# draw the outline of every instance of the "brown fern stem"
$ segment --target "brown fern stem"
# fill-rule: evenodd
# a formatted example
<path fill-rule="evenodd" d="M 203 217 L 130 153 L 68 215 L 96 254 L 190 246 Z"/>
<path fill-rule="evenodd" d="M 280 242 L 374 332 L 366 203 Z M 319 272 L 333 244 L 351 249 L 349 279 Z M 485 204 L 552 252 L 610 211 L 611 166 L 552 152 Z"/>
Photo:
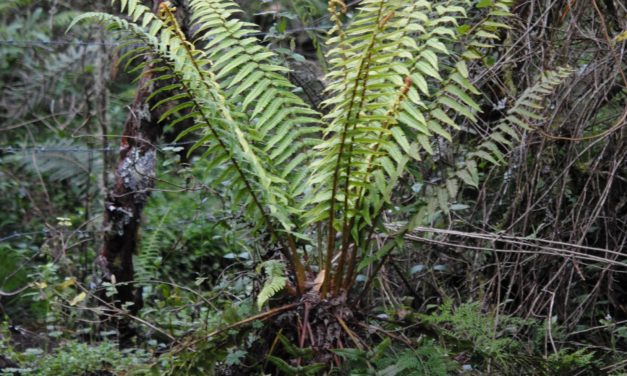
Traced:
<path fill-rule="evenodd" d="M 347 137 L 356 96 L 359 89 L 360 78 L 363 74 L 365 68 L 369 67 L 372 50 L 376 39 L 377 33 L 373 33 L 367 51 L 367 57 L 360 64 L 354 86 L 351 92 L 351 98 L 346 121 L 341 138 L 340 147 L 334 171 L 328 228 L 328 244 L 326 261 L 325 266 L 327 273 L 323 282 L 321 294 L 324 298 L 328 290 L 330 282 L 334 276 L 331 272 L 331 262 L 335 248 L 335 231 L 333 224 L 335 217 L 335 200 L 337 193 L 339 181 L 339 173 Z M 348 189 L 350 169 L 350 164 L 353 145 L 350 143 L 348 157 L 347 172 L 344 201 L 344 222 L 348 215 Z M 339 277 L 334 278 L 335 283 L 341 281 L 341 275 L 345 258 L 345 251 L 340 255 L 340 263 L 338 266 Z M 364 85 L 362 89 L 362 97 L 359 106 L 363 105 L 364 98 L 364 93 L 368 77 L 366 69 Z M 378 10 L 377 19 L 380 20 L 383 8 L 384 1 L 381 1 Z M 359 111 L 357 111 L 353 125 L 353 131 L 357 125 L 359 117 Z M 384 25 L 379 22 L 377 31 L 379 31 Z M 339 286 L 334 286 L 334 293 L 337 293 Z M 346 235 L 347 234 L 343 233 L 343 244 Z"/>

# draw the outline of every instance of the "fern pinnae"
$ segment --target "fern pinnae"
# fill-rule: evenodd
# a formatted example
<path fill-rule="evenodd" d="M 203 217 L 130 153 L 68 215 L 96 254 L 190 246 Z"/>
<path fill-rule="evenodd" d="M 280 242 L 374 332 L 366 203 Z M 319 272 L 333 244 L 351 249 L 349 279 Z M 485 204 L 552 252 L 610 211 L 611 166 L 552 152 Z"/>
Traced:
<path fill-rule="evenodd" d="M 144 15 L 142 24 L 150 28 L 151 33 L 147 33 L 139 26 L 117 17 L 99 13 L 88 13 L 78 18 L 74 23 L 86 18 L 96 18 L 102 21 L 111 22 L 128 31 L 148 45 L 170 65 L 170 69 L 176 74 L 192 98 L 190 105 L 196 108 L 201 118 L 225 153 L 231 156 L 231 162 L 235 165 L 235 169 L 252 197 L 254 205 L 258 207 L 265 222 L 272 228 L 271 221 L 256 195 L 255 190 L 239 163 L 230 152 L 230 147 L 235 145 L 231 142 L 227 143 L 222 139 L 226 134 L 211 124 L 222 124 L 228 126 L 235 135 L 235 140 L 250 163 L 261 178 L 262 186 L 268 187 L 267 176 L 264 172 L 242 133 L 234 122 L 218 84 L 209 76 L 211 72 L 205 72 L 201 69 L 199 64 L 208 64 L 207 60 L 197 59 L 201 54 L 195 50 L 192 45 L 185 40 L 176 23 L 172 11 L 167 5 L 161 7 L 161 19 L 154 16 L 148 8 L 134 1 L 122 5 L 135 21 Z M 206 110 L 213 112 L 220 112 L 219 116 L 209 115 Z M 210 121 L 217 118 L 223 118 L 223 122 Z M 158 38 L 153 35 L 152 30 L 158 30 L 155 34 Z M 284 222 L 286 217 L 280 217 Z M 210 98 L 211 102 L 205 100 Z"/>
<path fill-rule="evenodd" d="M 548 95 L 552 94 L 559 85 L 572 74 L 573 69 L 567 66 L 550 71 L 543 72 L 539 82 L 525 90 L 518 98 L 510 109 L 508 109 L 506 115 L 497 125 L 492 133 L 479 145 L 478 149 L 468 156 L 477 157 L 488 161 L 493 164 L 498 165 L 505 162 L 505 157 L 502 151 L 498 148 L 496 144 L 502 145 L 506 150 L 510 150 L 515 142 L 519 140 L 518 132 L 511 125 L 518 126 L 523 132 L 534 130 L 526 119 L 539 120 L 544 119 L 538 112 L 544 108 L 541 104 Z"/>
<path fill-rule="evenodd" d="M 199 128 L 205 127 L 212 138 L 203 137 L 203 142 L 215 143 L 221 149 L 220 154 L 227 155 L 234 169 L 224 171 L 230 175 L 235 172 L 236 178 L 231 181 L 241 182 L 250 195 L 252 205 L 257 208 L 265 224 L 278 241 L 282 241 L 274 226 L 272 216 L 288 231 L 294 226 L 288 216 L 289 208 L 285 208 L 286 197 L 283 191 L 273 186 L 285 180 L 267 171 L 258 156 L 261 152 L 264 163 L 267 158 L 259 148 L 252 144 L 231 111 L 232 103 L 228 102 L 221 86 L 212 70 L 214 66 L 208 57 L 186 40 L 173 14 L 174 9 L 169 2 L 161 3 L 159 17 L 155 16 L 149 9 L 136 0 L 120 2 L 121 9 L 129 15 L 131 22 L 118 17 L 100 13 L 88 13 L 76 19 L 72 25 L 86 18 L 94 18 L 104 22 L 111 23 L 128 32 L 147 46 L 158 56 L 160 65 L 165 65 L 179 81 L 183 92 L 159 101 L 157 106 L 170 102 L 183 100 L 161 116 L 161 122 L 173 114 L 185 109 L 190 113 L 198 115 Z M 299 289 L 304 285 L 304 275 L 295 249 L 281 246 L 296 271 Z M 285 80 L 274 85 L 275 90 L 284 92 L 285 103 L 291 106 L 298 98 L 282 88 L 292 86 Z M 267 64 L 260 64 L 268 80 L 277 81 L 277 73 L 284 69 Z M 234 38 L 239 38 L 248 33 L 237 20 L 227 21 L 227 26 L 237 29 L 233 34 Z M 305 105 L 301 105 L 301 113 L 305 116 L 311 116 L 312 112 Z M 208 43 L 215 44 L 229 35 L 219 35 Z M 222 68 L 222 77 L 227 77 L 232 67 Z M 249 92 L 245 100 L 254 101 Z M 251 43 L 250 38 L 245 38 L 241 43 Z M 241 73 L 236 79 L 245 79 Z M 264 194 L 263 201 L 257 194 Z M 258 56 L 264 57 L 260 50 Z M 210 147 L 214 152 L 219 149 Z M 136 69 L 144 69 L 141 65 Z M 136 52 L 146 52 L 142 49 Z M 267 209 L 262 203 L 267 203 Z M 282 112 L 287 115 L 292 113 Z"/>
<path fill-rule="evenodd" d="M 272 188 L 272 183 L 279 183 L 285 180 L 267 173 L 257 155 L 261 151 L 248 141 L 245 134 L 237 125 L 233 124 L 232 129 L 241 148 L 259 179 L 265 194 L 265 201 L 268 205 L 270 214 L 280 222 L 285 230 L 290 230 L 293 226 L 289 217 L 289 207 L 286 208 L 287 201 L 281 190 Z M 203 7 L 203 5 L 215 5 L 214 1 L 193 1 L 192 8 L 195 12 L 217 16 L 218 21 L 223 23 L 223 29 L 228 30 L 234 28 L 234 32 L 230 35 L 224 32 L 220 35 L 214 35 L 208 45 L 214 47 L 213 55 L 221 51 L 224 45 L 217 46 L 219 41 L 224 40 L 230 46 L 237 43 L 239 39 L 248 32 L 243 27 L 249 25 L 236 20 L 226 21 L 231 12 L 227 10 L 227 14 L 220 14 L 220 7 Z M 296 276 L 298 290 L 302 292 L 304 285 L 304 269 L 288 232 L 287 237 L 288 245 L 283 244 L 282 248 L 291 264 Z M 235 167 L 251 195 L 252 200 L 260 210 L 271 233 L 275 235 L 278 241 L 282 242 L 272 223 L 243 172 L 241 168 L 236 163 Z M 226 77 L 244 59 L 240 59 L 225 65 L 214 73 L 208 72 L 215 77 Z M 276 81 L 281 77 L 272 72 L 283 70 L 269 65 L 260 64 L 260 68 L 265 69 L 267 74 Z M 237 7 L 233 2 L 224 2 L 228 5 L 222 9 Z M 252 43 L 251 38 L 240 40 L 241 43 Z M 303 105 L 301 112 L 311 113 L 307 108 Z M 244 79 L 243 75 L 236 75 L 234 79 Z M 244 102 L 251 101 L 250 92 Z M 287 81 L 283 86 L 292 87 Z M 267 57 L 274 54 L 257 55 Z M 252 46 L 258 50 L 261 46 Z M 233 86 L 233 80 L 231 80 L 231 86 Z M 265 156 L 264 161 L 269 160 Z M 298 97 L 292 96 L 294 100 Z M 215 34 L 209 31 L 210 35 Z M 215 85 L 220 86 L 216 81 Z M 246 107 L 244 103 L 244 112 Z"/>
<path fill-rule="evenodd" d="M 220 91 L 219 84 L 213 79 L 211 71 L 203 71 L 194 57 L 195 53 L 194 46 L 184 40 L 174 16 L 169 8 L 163 8 L 164 13 L 178 31 L 177 36 L 184 41 L 181 44 L 183 50 L 187 52 L 189 60 L 201 79 L 200 80 L 209 92 L 213 92 L 213 97 L 217 106 L 221 116 L 225 118 L 226 122 L 234 133 L 243 153 L 256 172 L 262 186 L 267 191 L 270 187 L 271 181 L 248 142 L 246 138 L 235 122 L 230 112 L 225 98 Z M 254 203 L 258 208 L 268 225 L 272 227 L 271 222 L 265 211 L 257 195 L 244 171 L 235 158 L 231 158 L 231 161 L 251 195 Z M 209 121 L 205 121 L 214 136 L 225 152 L 228 152 L 228 148 L 221 138 L 217 131 L 212 127 Z M 271 196 L 267 197 L 270 204 L 276 204 L 275 198 Z M 282 223 L 286 223 L 286 219 L 282 217 Z M 273 229 L 271 232 L 276 233 Z"/>
<path fill-rule="evenodd" d="M 341 33 L 329 42 L 334 42 L 338 45 L 329 52 L 329 61 L 335 66 L 327 78 L 332 81 L 327 90 L 336 94 L 335 98 L 346 98 L 342 100 L 326 101 L 327 106 L 333 103 L 334 107 L 326 117 L 331 123 L 325 131 L 328 140 L 320 147 L 326 155 L 317 162 L 317 170 L 311 181 L 320 180 L 320 176 L 328 176 L 330 193 L 325 193 L 326 187 L 322 183 L 311 200 L 316 206 L 308 213 L 318 219 L 328 221 L 327 261 L 331 258 L 335 248 L 334 240 L 335 210 L 336 201 L 339 197 L 343 207 L 340 228 L 346 229 L 350 218 L 351 208 L 357 199 L 352 175 L 357 174 L 356 179 L 361 180 L 361 165 L 353 162 L 352 155 L 356 152 L 372 155 L 370 144 L 375 140 L 368 133 L 378 134 L 375 129 L 363 123 L 377 122 L 376 108 L 387 107 L 387 104 L 376 104 L 375 97 L 387 98 L 403 86 L 403 79 L 386 81 L 386 76 L 390 76 L 394 69 L 393 63 L 395 54 L 390 50 L 398 44 L 390 41 L 397 39 L 402 30 L 394 25 L 396 12 L 400 6 L 397 2 L 369 1 L 363 4 L 357 17 L 345 33 Z M 343 251 L 347 248 L 350 231 L 343 231 L 342 246 Z M 342 252 L 337 271 L 341 274 L 346 253 Z M 319 215 L 321 206 L 326 208 L 324 218 Z M 330 154 L 335 156 L 332 164 L 329 158 Z"/>
<path fill-rule="evenodd" d="M 159 244 L 163 235 L 165 222 L 169 215 L 171 208 L 167 208 L 166 212 L 162 216 L 159 223 L 145 243 L 145 247 L 142 243 L 141 251 L 137 257 L 136 264 L 137 264 L 136 275 L 137 275 L 136 280 L 140 282 L 148 282 L 157 277 L 158 267 L 156 263 L 161 257 L 159 248 Z"/>
<path fill-rule="evenodd" d="M 369 175 L 372 171 L 374 166 L 373 163 L 378 151 L 382 146 L 385 139 L 391 135 L 390 128 L 396 124 L 395 118 L 399 116 L 398 111 L 402 108 L 409 112 L 413 118 L 422 119 L 421 113 L 415 109 L 414 105 L 408 104 L 404 100 L 414 84 L 414 79 L 417 75 L 411 70 L 415 70 L 415 64 L 410 61 L 408 73 L 405 78 L 402 87 L 398 89 L 396 97 L 392 99 L 382 125 L 380 129 L 377 129 L 377 142 L 373 145 L 374 153 L 368 157 L 368 160 L 363 177 L 363 185 L 359 189 L 357 196 L 357 210 L 359 211 L 361 201 L 364 195 L 365 184 L 370 180 Z M 408 35 L 411 30 L 425 30 L 419 24 L 414 27 L 408 27 L 416 23 L 412 23 L 412 18 L 415 14 L 419 14 L 419 8 L 425 4 L 421 2 L 416 2 L 399 12 L 403 15 L 412 15 L 403 17 L 399 23 L 398 27 L 403 30 L 400 36 L 401 46 L 399 54 L 413 56 L 407 49 L 414 49 L 411 42 L 405 42 Z M 418 77 L 423 80 L 421 76 Z"/>
<path fill-rule="evenodd" d="M 510 152 L 521 139 L 521 134 L 534 130 L 526 119 L 543 119 L 538 110 L 543 109 L 542 103 L 548 95 L 552 94 L 557 87 L 574 72 L 570 67 L 561 67 L 552 71 L 544 72 L 539 82 L 525 90 L 517 99 L 511 108 L 507 110 L 505 117 L 498 122 L 492 133 L 486 136 L 473 152 L 469 152 L 463 166 L 455 171 L 453 175 L 446 180 L 447 184 L 458 185 L 462 183 L 479 189 L 479 175 L 477 167 L 478 161 L 482 159 L 493 165 L 498 166 L 507 164 L 506 153 Z M 448 198 L 456 196 L 451 192 L 447 193 L 447 188 L 441 187 L 430 192 L 430 202 L 438 202 L 438 206 L 443 210 L 448 210 Z"/>
<path fill-rule="evenodd" d="M 364 171 L 362 172 L 364 184 L 369 180 L 369 174 L 372 172 L 374 157 L 379 149 L 385 144 L 384 139 L 393 135 L 388 131 L 391 127 L 396 125 L 396 117 L 402 103 L 406 103 L 401 99 L 406 98 L 409 90 L 413 90 L 412 84 L 412 69 L 415 69 L 415 64 L 411 63 L 412 59 L 407 63 L 396 62 L 392 69 L 395 73 L 386 79 L 394 83 L 380 86 L 384 88 L 389 89 L 399 94 L 392 96 L 389 94 L 383 98 L 389 97 L 389 103 L 386 115 L 382 117 L 383 124 L 375 134 L 378 134 L 377 140 L 373 146 L 375 151 L 368 159 Z M 422 14 L 417 10 L 426 4 L 422 2 L 416 2 L 404 7 L 402 2 L 397 2 L 395 11 L 398 15 L 398 20 L 394 21 L 394 30 L 391 31 L 391 35 L 393 35 L 401 41 L 401 48 L 396 50 L 391 56 L 396 56 L 400 55 L 406 58 L 413 56 L 413 50 L 418 50 L 419 48 L 408 36 L 409 31 L 414 30 L 424 30 L 424 27 L 418 23 L 412 23 L 413 19 L 423 20 L 423 17 L 413 16 L 416 14 Z M 406 152 L 412 155 L 412 151 L 409 144 L 401 133 L 393 132 L 395 140 L 402 148 Z M 358 190 L 356 207 L 360 208 L 365 186 L 363 185 Z M 420 117 L 419 112 L 410 107 L 416 117 Z M 410 68 L 400 68 L 404 65 Z M 386 147 L 392 147 L 390 143 Z M 401 78 L 404 74 L 405 78 Z"/>
<path fill-rule="evenodd" d="M 266 279 L 262 288 L 257 297 L 257 305 L 260 310 L 268 300 L 284 288 L 288 281 L 285 275 L 284 265 L 279 260 L 267 260 L 259 265 L 257 268 L 257 273 L 261 273 L 261 269 L 265 270 Z"/>
<path fill-rule="evenodd" d="M 403 30 L 420 30 L 423 34 L 417 39 L 423 42 L 419 45 L 411 40 L 404 40 L 403 46 L 408 48 L 407 54 L 416 58 L 409 60 L 406 71 L 396 69 L 403 73 L 411 84 L 403 90 L 407 100 L 403 100 L 387 114 L 392 119 L 382 125 L 385 130 L 392 127 L 394 141 L 406 154 L 418 159 L 407 140 L 415 137 L 426 150 L 431 152 L 428 137 L 434 133 L 451 140 L 450 136 L 443 126 L 456 126 L 455 122 L 445 113 L 448 106 L 474 120 L 471 110 L 478 111 L 479 107 L 467 92 L 474 94 L 478 93 L 467 79 L 468 73 L 464 62 L 460 61 L 451 68 L 448 78 L 444 79 L 440 72 L 443 68 L 439 63 L 440 55 L 447 57 L 449 53 L 446 46 L 433 38 L 447 37 L 455 43 L 456 37 L 453 27 L 445 26 L 448 24 L 456 26 L 456 16 L 450 14 L 458 13 L 465 16 L 463 8 L 452 6 L 437 6 L 439 18 L 428 17 L 418 9 L 418 1 L 410 11 L 398 12 L 402 14 L 414 15 L 408 20 L 413 20 L 414 24 L 404 21 Z M 363 175 L 363 184 L 358 190 L 356 210 L 361 213 L 370 209 L 361 206 L 366 194 L 365 188 L 373 171 L 374 155 L 370 157 Z M 385 145 L 382 141 L 392 135 L 381 133 L 376 149 L 380 148 L 391 156 L 403 154 L 394 150 L 396 146 Z M 363 221 L 372 221 L 368 218 L 376 218 L 384 206 L 375 201 L 373 214 L 361 216 Z M 425 75 L 436 81 L 441 88 L 431 97 Z M 386 165 L 385 159 L 381 159 L 384 169 L 390 176 L 399 172 Z M 343 232 L 350 230 L 359 233 L 360 225 L 352 222 Z M 432 99 L 428 108 L 421 99 L 418 92 Z M 353 273 L 349 271 L 344 282 L 345 287 L 350 285 Z M 351 253 L 351 263 L 355 263 L 356 246 Z M 430 10 L 428 4 L 419 3 L 426 10 Z M 385 184 L 377 184 L 382 194 Z M 433 19 L 431 24 L 425 22 L 429 19 Z M 375 172 L 377 182 L 380 176 Z M 404 163 L 399 158 L 398 163 Z M 407 133 L 409 129 L 414 132 Z M 423 109 L 428 111 L 423 114 Z"/>
<path fill-rule="evenodd" d="M 215 59 L 213 70 L 218 80 L 224 84 L 230 97 L 237 101 L 243 113 L 248 113 L 250 126 L 257 131 L 260 138 L 251 144 L 258 148 L 260 157 L 269 165 L 272 173 L 284 179 L 288 176 L 281 168 L 282 161 L 294 157 L 303 152 L 304 146 L 299 138 L 292 138 L 289 142 L 286 137 L 293 128 L 309 128 L 318 121 L 319 114 L 311 109 L 297 96 L 290 91 L 294 87 L 282 74 L 290 71 L 271 62 L 276 57 L 275 53 L 260 45 L 257 39 L 249 36 L 257 32 L 256 26 L 236 19 L 229 19 L 232 14 L 239 11 L 238 5 L 231 1 L 195 0 L 192 4 L 192 19 L 198 30 L 196 34 L 197 38 L 206 42 L 209 56 Z M 291 182 L 291 189 L 300 182 Z M 283 147 L 278 149 L 274 147 L 280 143 Z M 292 143 L 292 147 L 288 148 L 287 143 Z"/>

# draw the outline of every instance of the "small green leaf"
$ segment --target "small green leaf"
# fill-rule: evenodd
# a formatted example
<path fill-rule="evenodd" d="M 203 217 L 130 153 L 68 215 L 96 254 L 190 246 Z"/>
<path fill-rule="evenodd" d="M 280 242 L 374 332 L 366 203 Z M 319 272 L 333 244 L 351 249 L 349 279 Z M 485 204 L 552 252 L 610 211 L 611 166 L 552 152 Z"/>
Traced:
<path fill-rule="evenodd" d="M 456 171 L 456 175 L 465 183 L 476 188 L 478 188 L 478 182 L 475 181 L 472 176 L 468 171 L 464 170 Z"/>
<path fill-rule="evenodd" d="M 237 365 L 241 364 L 242 359 L 245 357 L 247 353 L 243 350 L 239 350 L 231 351 L 233 349 L 230 349 L 225 359 L 225 364 L 229 366 Z"/>
<path fill-rule="evenodd" d="M 450 206 L 450 210 L 454 211 L 458 211 L 465 210 L 469 208 L 470 208 L 470 206 L 463 204 L 453 204 Z"/>
<path fill-rule="evenodd" d="M 458 180 L 454 178 L 450 178 L 446 180 L 446 186 L 450 196 L 451 197 L 453 198 L 457 196 L 458 191 L 459 187 L 458 184 Z"/>

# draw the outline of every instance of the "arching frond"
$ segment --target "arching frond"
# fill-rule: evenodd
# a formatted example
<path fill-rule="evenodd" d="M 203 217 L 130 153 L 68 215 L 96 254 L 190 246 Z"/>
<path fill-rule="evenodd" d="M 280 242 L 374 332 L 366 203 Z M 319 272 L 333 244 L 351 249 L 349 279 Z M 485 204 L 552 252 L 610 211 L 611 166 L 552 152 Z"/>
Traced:
<path fill-rule="evenodd" d="M 185 111 L 193 117 L 196 124 L 180 134 L 180 138 L 193 131 L 202 131 L 205 135 L 191 149 L 206 148 L 205 155 L 217 162 L 214 167 L 222 169 L 216 183 L 228 184 L 235 200 L 243 196 L 246 210 L 253 222 L 266 227 L 270 233 L 281 241 L 275 224 L 288 231 L 293 229 L 290 206 L 289 191 L 283 188 L 287 181 L 276 173 L 265 151 L 256 143 L 248 114 L 242 108 L 240 103 L 232 100 L 218 77 L 224 70 L 216 73 L 216 65 L 210 56 L 198 49 L 186 39 L 174 15 L 174 11 L 169 2 L 161 3 L 159 18 L 136 0 L 121 1 L 121 9 L 128 14 L 132 22 L 111 15 L 100 13 L 88 13 L 76 19 L 74 23 L 87 18 L 94 18 L 116 26 L 131 34 L 151 50 L 176 80 L 182 92 L 176 92 L 159 103 L 178 102 L 175 106 L 166 111 L 159 120 L 163 121 L 176 112 Z M 299 289 L 304 283 L 304 273 L 294 246 L 291 241 L 281 247 L 297 272 Z M 226 165 L 219 164 L 226 161 Z"/>
<path fill-rule="evenodd" d="M 516 142 L 520 141 L 520 133 L 527 131 L 533 131 L 532 122 L 543 120 L 542 111 L 545 107 L 545 99 L 554 92 L 556 88 L 560 85 L 573 73 L 573 69 L 569 67 L 561 67 L 555 70 L 543 72 L 539 82 L 525 90 L 519 97 L 510 109 L 508 109 L 506 115 L 497 125 L 485 141 L 481 143 L 477 151 L 469 154 L 470 157 L 477 157 L 488 161 L 494 164 L 502 164 L 505 160 L 505 154 L 500 150 L 511 150 Z"/>
<path fill-rule="evenodd" d="M 14 163 L 23 173 L 44 174 L 52 182 L 67 182 L 71 187 L 76 188 L 77 193 L 89 195 L 93 195 L 97 187 L 90 182 L 94 175 L 101 173 L 103 167 L 101 162 L 93 152 L 87 151 L 79 153 L 71 151 L 81 147 L 81 146 L 68 141 L 59 141 L 57 142 L 49 142 L 29 152 L 25 151 L 21 152 L 16 149 L 0 158 L 0 163 Z"/>
<path fill-rule="evenodd" d="M 203 42 L 205 51 L 214 63 L 211 68 L 217 79 L 224 88 L 229 99 L 246 118 L 247 133 L 251 136 L 251 143 L 264 163 L 278 178 L 288 181 L 284 189 L 291 194 L 286 198 L 298 196 L 304 189 L 303 178 L 305 174 L 305 152 L 308 145 L 317 143 L 319 114 L 311 109 L 305 102 L 292 91 L 294 87 L 284 75 L 290 70 L 274 63 L 276 54 L 260 44 L 255 35 L 258 31 L 256 25 L 241 21 L 231 16 L 242 11 L 234 1 L 212 0 L 191 0 L 192 18 L 198 40 Z"/>
<path fill-rule="evenodd" d="M 561 67 L 555 70 L 543 72 L 539 82 L 525 90 L 506 113 L 506 117 L 499 121 L 490 134 L 477 146 L 475 150 L 467 154 L 467 158 L 460 167 L 451 174 L 445 181 L 445 186 L 435 187 L 427 191 L 427 200 L 431 203 L 430 212 L 434 212 L 438 207 L 447 214 L 449 210 L 449 202 L 454 200 L 461 184 L 479 188 L 479 175 L 477 166 L 482 159 L 494 165 L 501 165 L 506 164 L 507 154 L 521 142 L 523 133 L 534 131 L 530 123 L 543 120 L 542 112 L 545 107 L 544 102 L 548 96 L 572 74 L 573 69 L 569 67 Z"/>
<path fill-rule="evenodd" d="M 156 107 L 171 102 L 179 103 L 164 113 L 160 120 L 164 120 L 174 113 L 187 109 L 196 116 L 197 124 L 193 129 L 207 129 L 207 134 L 203 139 L 203 146 L 207 146 L 215 158 L 225 158 L 231 161 L 230 174 L 224 177 L 238 182 L 253 195 L 265 194 L 273 196 L 268 190 L 258 189 L 270 187 L 273 179 L 260 164 L 256 155 L 241 130 L 238 117 L 231 109 L 219 84 L 210 70 L 204 68 L 211 65 L 211 61 L 186 40 L 169 10 L 162 9 L 161 18 L 157 17 L 146 7 L 135 1 L 121 3 L 122 10 L 126 10 L 133 21 L 141 20 L 140 25 L 111 15 L 100 13 L 88 13 L 78 18 L 75 22 L 88 18 L 95 18 L 115 25 L 127 31 L 150 47 L 152 52 L 158 56 L 171 72 L 166 78 L 172 77 L 177 79 L 176 87 L 183 90 L 157 103 Z M 280 201 L 278 197 L 268 197 L 267 202 Z"/>
<path fill-rule="evenodd" d="M 449 132 L 466 122 L 474 122 L 479 108 L 475 98 L 479 93 L 470 81 L 470 72 L 498 31 L 507 27 L 499 18 L 507 15 L 507 7 L 500 0 L 487 7 L 485 20 L 471 34 L 464 24 L 471 0 L 449 0 L 441 1 L 363 0 L 354 15 L 344 17 L 347 8 L 341 0 L 328 2 L 334 26 L 328 39 L 327 114 L 322 118 L 296 95 L 293 86 L 284 75 L 289 70 L 276 63 L 277 56 L 257 40 L 257 27 L 233 16 L 241 10 L 233 0 L 191 0 L 193 43 L 186 38 L 174 15 L 175 10 L 168 1 L 161 3 L 159 15 L 154 15 L 137 0 L 119 2 L 131 21 L 112 16 L 93 13 L 81 18 L 96 18 L 116 25 L 142 42 L 138 48 L 130 39 L 124 57 L 130 67 L 147 54 L 155 55 L 148 68 L 143 62 L 133 68 L 161 70 L 151 83 L 168 82 L 150 94 L 156 108 L 163 108 L 161 120 L 174 124 L 192 118 L 196 124 L 181 133 L 180 138 L 192 132 L 204 134 L 191 150 L 202 148 L 210 160 L 209 167 L 219 172 L 215 184 L 228 185 L 234 204 L 242 203 L 254 224 L 263 223 L 281 247 L 296 272 L 299 292 L 303 292 L 305 276 L 293 236 L 307 230 L 307 225 L 325 223 L 327 242 L 321 275 L 326 275 L 321 291 L 324 296 L 332 285 L 335 293 L 351 284 L 358 261 L 368 242 L 368 229 L 373 229 L 383 209 L 391 203 L 394 189 L 410 161 L 418 161 L 432 153 L 434 140 L 451 139 Z M 444 203 L 459 190 L 459 182 L 455 180 L 437 192 L 438 202 Z M 467 173 L 476 180 L 476 169 Z"/>

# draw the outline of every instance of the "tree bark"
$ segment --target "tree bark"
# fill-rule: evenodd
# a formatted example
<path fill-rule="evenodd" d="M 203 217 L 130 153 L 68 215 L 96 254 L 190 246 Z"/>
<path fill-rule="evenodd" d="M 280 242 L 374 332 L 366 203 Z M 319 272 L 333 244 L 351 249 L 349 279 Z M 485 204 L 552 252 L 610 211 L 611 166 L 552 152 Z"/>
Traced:
<path fill-rule="evenodd" d="M 112 301 L 117 308 L 134 315 L 143 306 L 141 289 L 134 286 L 134 276 L 133 257 L 138 247 L 138 232 L 140 228 L 143 210 L 151 191 L 154 187 L 154 179 L 156 174 L 157 152 L 156 146 L 164 128 L 157 122 L 159 115 L 151 111 L 151 103 L 147 103 L 146 99 L 155 89 L 149 61 L 139 81 L 137 92 L 124 125 L 120 146 L 120 150 L 115 172 L 114 185 L 109 189 L 104 205 L 104 240 L 96 261 L 103 275 L 103 280 L 113 284 L 116 290 Z M 118 328 L 121 347 L 126 347 L 134 333 L 127 318 L 120 316 L 114 320 Z M 153 11 L 157 10 L 162 0 L 154 0 Z M 155 98 L 151 102 L 159 99 Z"/>
<path fill-rule="evenodd" d="M 115 175 L 115 183 L 105 202 L 105 239 L 100 256 L 104 257 L 107 262 L 105 266 L 118 283 L 132 280 L 132 256 L 136 247 L 137 233 L 143 208 L 154 184 L 156 161 L 156 144 L 161 133 L 162 129 L 153 118 L 149 106 L 145 99 L 152 91 L 152 85 L 145 86 L 152 77 L 145 71 L 140 81 L 140 87 L 125 123 L 120 146 L 120 152 Z M 127 292 L 131 289 L 120 285 L 119 291 L 120 297 L 131 297 L 131 299 L 119 298 L 126 302 L 132 300 L 132 295 Z"/>
<path fill-rule="evenodd" d="M 139 88 L 125 123 L 120 145 L 120 151 L 115 174 L 114 184 L 105 200 L 104 223 L 105 228 L 104 241 L 97 262 L 104 274 L 104 279 L 116 286 L 114 300 L 116 307 L 128 310 L 132 314 L 136 314 L 141 307 L 141 291 L 134 288 L 133 256 L 136 252 L 138 243 L 138 231 L 140 227 L 142 212 L 154 183 L 157 157 L 156 152 L 156 145 L 163 129 L 157 122 L 145 100 L 154 88 L 148 82 L 153 76 L 145 70 L 139 83 Z M 118 322 L 121 338 L 126 338 L 132 335 L 125 326 Z"/>

